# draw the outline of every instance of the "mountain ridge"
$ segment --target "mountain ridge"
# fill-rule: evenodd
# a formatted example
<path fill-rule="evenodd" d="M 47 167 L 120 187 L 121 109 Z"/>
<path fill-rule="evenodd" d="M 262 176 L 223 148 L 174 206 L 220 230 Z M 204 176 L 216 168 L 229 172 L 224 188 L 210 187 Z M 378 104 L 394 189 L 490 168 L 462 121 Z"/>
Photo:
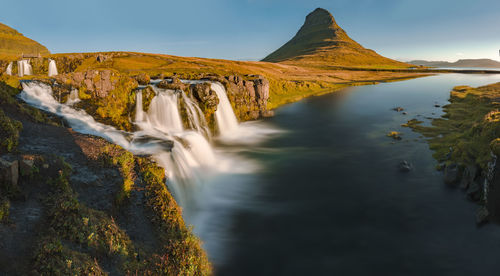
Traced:
<path fill-rule="evenodd" d="M 494 68 L 500 68 L 500 62 L 490 59 L 482 58 L 484 59 L 460 59 L 455 62 L 439 61 L 416 60 L 410 61 L 409 63 L 417 65 L 427 66 L 434 67 L 471 67 Z"/>

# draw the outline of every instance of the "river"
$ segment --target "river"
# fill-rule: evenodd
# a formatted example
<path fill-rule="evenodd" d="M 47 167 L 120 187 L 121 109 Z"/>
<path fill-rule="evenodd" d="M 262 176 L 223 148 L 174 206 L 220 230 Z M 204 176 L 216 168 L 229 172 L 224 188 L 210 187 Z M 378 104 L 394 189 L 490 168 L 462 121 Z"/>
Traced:
<path fill-rule="evenodd" d="M 450 90 L 457 85 L 478 86 L 500 81 L 500 75 L 487 75 L 445 74 L 399 82 L 350 88 L 330 94 L 306 99 L 279 108 L 275 117 L 260 123 L 282 130 L 279 134 L 254 145 L 218 145 L 217 151 L 230 152 L 253 162 L 260 168 L 250 175 L 225 175 L 215 179 L 207 186 L 197 219 L 193 221 L 196 232 L 202 239 L 218 275 L 498 275 L 500 268 L 500 226 L 491 224 L 478 228 L 475 224 L 476 205 L 466 199 L 465 193 L 458 189 L 450 189 L 443 184 L 441 173 L 435 170 L 436 163 L 425 139 L 400 125 L 413 117 L 425 121 L 442 115 L 441 106 L 447 103 Z M 410 173 L 399 173 L 398 164 L 402 159 L 412 163 L 414 168 Z M 392 130 L 401 131 L 403 139 L 395 142 L 385 135 Z M 407 115 L 391 110 L 398 106 L 404 107 Z"/>

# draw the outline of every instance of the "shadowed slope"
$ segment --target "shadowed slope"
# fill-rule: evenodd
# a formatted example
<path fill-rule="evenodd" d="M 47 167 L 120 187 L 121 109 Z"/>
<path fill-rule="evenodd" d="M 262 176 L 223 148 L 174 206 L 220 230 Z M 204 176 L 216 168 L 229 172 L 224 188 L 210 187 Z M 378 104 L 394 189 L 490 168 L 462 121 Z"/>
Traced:
<path fill-rule="evenodd" d="M 380 67 L 408 67 L 408 64 L 400 62 L 381 56 L 372 50 L 366 49 L 358 43 L 350 38 L 344 30 L 338 26 L 333 16 L 325 9 L 318 8 L 307 16 L 304 24 L 292 39 L 270 55 L 263 59 L 263 61 L 276 62 L 283 62 L 291 64 L 295 64 L 308 65 L 317 67 L 330 66 Z"/>

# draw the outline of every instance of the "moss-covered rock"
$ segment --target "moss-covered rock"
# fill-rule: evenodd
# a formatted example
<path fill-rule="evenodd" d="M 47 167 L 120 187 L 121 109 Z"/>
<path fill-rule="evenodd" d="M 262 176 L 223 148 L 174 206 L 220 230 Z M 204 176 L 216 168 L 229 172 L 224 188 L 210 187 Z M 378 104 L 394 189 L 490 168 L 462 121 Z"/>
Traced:
<path fill-rule="evenodd" d="M 150 76 L 148 74 L 142 73 L 138 75 L 135 75 L 133 78 L 141 85 L 148 85 L 150 81 Z"/>

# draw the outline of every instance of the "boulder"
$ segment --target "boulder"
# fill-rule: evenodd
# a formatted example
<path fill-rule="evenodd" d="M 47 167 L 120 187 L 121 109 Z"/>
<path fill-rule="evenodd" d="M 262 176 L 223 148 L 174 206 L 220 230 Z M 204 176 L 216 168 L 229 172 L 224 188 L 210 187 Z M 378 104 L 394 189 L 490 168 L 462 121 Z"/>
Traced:
<path fill-rule="evenodd" d="M 393 109 L 393 110 L 399 112 L 400 112 L 405 110 L 401 107 L 396 107 L 394 108 Z"/>
<path fill-rule="evenodd" d="M 17 186 L 19 177 L 19 162 L 16 160 L 12 161 L 8 161 L 4 159 L 0 158 L 0 183 L 9 187 L 13 187 Z"/>
<path fill-rule="evenodd" d="M 488 209 L 484 206 L 481 206 L 476 212 L 476 223 L 477 225 L 481 225 L 487 222 L 489 217 L 489 213 Z"/>
<path fill-rule="evenodd" d="M 455 164 L 449 164 L 451 165 L 447 165 L 444 170 L 444 180 L 445 184 L 449 185 L 453 185 L 457 184 L 460 179 L 459 170 L 458 166 Z"/>
<path fill-rule="evenodd" d="M 19 170 L 21 174 L 21 175 L 25 176 L 27 175 L 31 175 L 33 171 L 34 164 L 34 160 L 28 159 L 22 159 L 19 163 Z"/>
<path fill-rule="evenodd" d="M 400 162 L 398 166 L 400 172 L 410 172 L 412 170 L 412 166 L 408 161 L 404 160 Z"/>
<path fill-rule="evenodd" d="M 191 84 L 190 89 L 195 99 L 202 103 L 202 107 L 208 108 L 211 109 L 216 109 L 219 102 L 219 98 L 217 96 L 216 92 L 211 89 L 211 85 L 207 83 L 201 83 L 197 84 Z"/>
<path fill-rule="evenodd" d="M 148 85 L 150 81 L 150 76 L 148 74 L 142 73 L 133 77 L 140 85 Z"/>
<path fill-rule="evenodd" d="M 164 80 L 157 84 L 157 87 L 164 89 L 177 90 L 181 90 L 185 91 L 188 86 L 185 84 L 179 81 L 168 80 Z"/>

